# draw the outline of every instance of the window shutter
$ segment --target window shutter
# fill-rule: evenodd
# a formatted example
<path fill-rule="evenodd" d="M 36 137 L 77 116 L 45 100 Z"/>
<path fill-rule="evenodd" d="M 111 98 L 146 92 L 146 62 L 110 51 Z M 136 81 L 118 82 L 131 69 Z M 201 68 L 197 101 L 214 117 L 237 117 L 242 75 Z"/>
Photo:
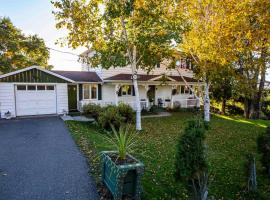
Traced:
<path fill-rule="evenodd" d="M 82 84 L 79 84 L 79 100 L 82 100 L 83 98 L 83 91 Z"/>
<path fill-rule="evenodd" d="M 133 85 L 132 88 L 132 96 L 135 96 L 135 90 Z"/>
<path fill-rule="evenodd" d="M 159 68 L 160 68 L 160 62 L 158 62 L 156 67 Z"/>
<path fill-rule="evenodd" d="M 102 85 L 100 84 L 98 84 L 98 100 L 102 100 Z"/>
<path fill-rule="evenodd" d="M 118 91 L 118 96 L 122 96 L 122 87 L 120 87 Z"/>

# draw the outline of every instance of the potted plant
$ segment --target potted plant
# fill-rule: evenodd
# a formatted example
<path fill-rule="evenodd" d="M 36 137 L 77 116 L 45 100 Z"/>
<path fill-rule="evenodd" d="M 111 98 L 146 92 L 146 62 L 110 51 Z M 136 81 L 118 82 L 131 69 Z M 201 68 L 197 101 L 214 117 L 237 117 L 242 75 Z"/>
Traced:
<path fill-rule="evenodd" d="M 128 198 L 138 200 L 142 192 L 141 179 L 144 169 L 144 164 L 129 154 L 133 152 L 136 142 L 136 133 L 132 131 L 129 126 L 125 127 L 120 127 L 118 132 L 113 126 L 112 128 L 113 136 L 109 137 L 108 139 L 110 143 L 117 151 L 104 151 L 101 153 L 102 163 L 102 181 L 111 192 L 115 200 Z"/>

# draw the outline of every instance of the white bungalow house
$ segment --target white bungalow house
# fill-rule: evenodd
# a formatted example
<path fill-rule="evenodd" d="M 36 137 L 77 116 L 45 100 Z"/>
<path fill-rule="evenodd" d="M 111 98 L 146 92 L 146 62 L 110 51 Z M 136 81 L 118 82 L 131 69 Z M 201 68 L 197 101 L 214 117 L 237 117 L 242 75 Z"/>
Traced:
<path fill-rule="evenodd" d="M 76 110 L 81 111 L 83 105 L 93 103 L 103 105 L 113 104 L 116 105 L 121 102 L 131 105 L 135 110 L 135 100 L 131 77 L 131 72 L 129 67 L 111 69 L 107 70 L 99 69 L 94 69 L 89 66 L 83 65 L 81 71 L 48 71 L 37 66 L 33 66 L 9 73 L 0 76 L 0 113 L 1 118 L 22 116 L 52 114 L 64 114 Z M 188 67 L 180 69 L 182 76 L 175 70 L 167 70 L 165 65 L 159 65 L 149 74 L 140 69 L 138 75 L 139 92 L 142 108 L 147 109 L 154 105 L 165 107 L 172 107 L 176 106 L 185 107 L 192 107 L 200 105 L 196 94 L 201 89 L 202 83 L 192 78 L 192 72 Z M 189 88 L 185 83 L 182 77 L 188 82 Z"/>
<path fill-rule="evenodd" d="M 148 108 L 153 105 L 156 105 L 164 107 L 171 107 L 178 106 L 187 108 L 197 106 L 200 104 L 199 95 L 202 88 L 202 82 L 194 79 L 191 63 L 184 60 L 182 60 L 178 69 L 168 69 L 166 64 L 159 64 L 149 73 L 141 69 L 138 70 L 137 78 L 138 77 L 139 92 L 141 103 L 141 108 Z M 128 104 L 135 109 L 135 95 L 133 90 L 131 69 L 130 66 L 125 67 L 109 68 L 111 69 L 94 68 L 86 64 L 82 64 L 82 71 L 96 72 L 103 81 L 102 90 L 102 101 L 97 101 L 90 99 L 84 98 L 80 102 L 80 107 L 89 103 L 98 103 L 103 105 L 110 104 L 117 104 L 121 102 Z M 94 52 L 90 50 L 83 52 L 81 56 L 92 56 Z"/>

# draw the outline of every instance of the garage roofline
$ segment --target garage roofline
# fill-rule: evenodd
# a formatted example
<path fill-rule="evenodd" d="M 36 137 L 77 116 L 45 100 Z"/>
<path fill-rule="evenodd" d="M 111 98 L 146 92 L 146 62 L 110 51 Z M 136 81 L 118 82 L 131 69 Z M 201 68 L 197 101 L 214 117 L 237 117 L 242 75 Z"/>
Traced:
<path fill-rule="evenodd" d="M 48 70 L 40 68 L 39 66 L 32 66 L 22 69 L 12 72 L 2 75 L 0 75 L 0 79 L 11 76 L 17 74 L 33 69 L 36 69 L 44 72 L 59 78 L 67 81 L 72 83 L 76 83 L 75 81 L 60 75 Z"/>

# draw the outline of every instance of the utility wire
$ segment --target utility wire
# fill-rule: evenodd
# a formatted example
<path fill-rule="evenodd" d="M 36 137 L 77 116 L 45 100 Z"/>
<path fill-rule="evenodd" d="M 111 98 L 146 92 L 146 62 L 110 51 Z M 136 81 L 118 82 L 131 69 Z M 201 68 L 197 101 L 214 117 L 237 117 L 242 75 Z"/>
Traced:
<path fill-rule="evenodd" d="M 61 53 L 69 54 L 75 56 L 79 57 L 81 56 L 74 53 L 65 51 L 59 50 L 49 47 L 47 47 L 47 49 L 55 51 Z"/>

